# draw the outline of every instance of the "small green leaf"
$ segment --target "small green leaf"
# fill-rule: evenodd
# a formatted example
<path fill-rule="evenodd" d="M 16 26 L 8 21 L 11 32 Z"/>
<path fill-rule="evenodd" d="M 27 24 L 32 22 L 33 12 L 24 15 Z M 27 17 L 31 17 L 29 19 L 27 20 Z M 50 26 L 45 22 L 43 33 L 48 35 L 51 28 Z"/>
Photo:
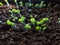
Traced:
<path fill-rule="evenodd" d="M 39 7 L 39 4 L 35 4 L 35 7 Z"/>
<path fill-rule="evenodd" d="M 44 21 L 48 21 L 50 19 L 46 17 L 47 18 L 43 18 Z"/>
<path fill-rule="evenodd" d="M 40 25 L 40 21 L 36 21 L 36 24 L 39 25 Z"/>
<path fill-rule="evenodd" d="M 40 26 L 36 26 L 36 30 L 41 30 L 41 27 Z"/>
<path fill-rule="evenodd" d="M 14 2 L 17 2 L 17 0 L 14 0 Z"/>
<path fill-rule="evenodd" d="M 3 6 L 3 4 L 4 3 L 0 2 L 0 6 Z"/>
<path fill-rule="evenodd" d="M 25 27 L 26 29 L 30 29 L 32 27 L 28 24 L 26 24 Z"/>
<path fill-rule="evenodd" d="M 12 9 L 12 12 L 17 12 L 17 10 L 16 9 Z"/>
<path fill-rule="evenodd" d="M 13 26 L 15 24 L 9 20 L 7 20 L 6 23 L 8 25 Z"/>
<path fill-rule="evenodd" d="M 26 18 L 23 16 L 18 20 L 18 21 L 22 23 L 24 22 Z"/>
<path fill-rule="evenodd" d="M 3 0 L 6 2 L 8 2 L 8 0 Z"/>
<path fill-rule="evenodd" d="M 35 24 L 35 21 L 37 21 L 33 18 L 30 19 L 31 23 Z"/>
<path fill-rule="evenodd" d="M 43 24 L 45 22 L 42 20 L 40 20 L 40 24 Z"/>
<path fill-rule="evenodd" d="M 43 27 L 42 29 L 43 31 L 48 27 Z"/>

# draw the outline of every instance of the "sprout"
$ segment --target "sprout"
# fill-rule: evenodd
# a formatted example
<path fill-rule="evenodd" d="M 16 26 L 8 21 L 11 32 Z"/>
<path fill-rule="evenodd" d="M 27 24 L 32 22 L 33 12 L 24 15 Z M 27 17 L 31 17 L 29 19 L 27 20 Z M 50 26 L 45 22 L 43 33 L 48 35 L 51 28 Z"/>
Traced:
<path fill-rule="evenodd" d="M 40 24 L 43 24 L 45 22 L 42 20 L 41 19 Z"/>
<path fill-rule="evenodd" d="M 30 29 L 32 27 L 28 24 L 26 24 L 25 27 L 26 29 Z"/>
<path fill-rule="evenodd" d="M 8 7 L 9 5 L 9 4 L 8 0 L 4 0 L 7 4 Z"/>
<path fill-rule="evenodd" d="M 18 20 L 18 21 L 22 23 L 24 22 L 26 18 L 23 16 Z"/>
<path fill-rule="evenodd" d="M 43 27 L 42 30 L 42 31 L 46 30 L 47 27 Z"/>
<path fill-rule="evenodd" d="M 44 26 L 46 26 L 46 24 L 41 25 Z"/>
<path fill-rule="evenodd" d="M 29 7 L 33 6 L 33 4 L 29 4 Z"/>
<path fill-rule="evenodd" d="M 13 26 L 15 24 L 9 20 L 7 20 L 6 23 L 8 25 Z"/>
<path fill-rule="evenodd" d="M 41 6 L 41 8 L 46 6 L 46 4 L 44 4 L 44 0 L 43 2 L 42 0 L 39 6 L 40 8 Z"/>
<path fill-rule="evenodd" d="M 36 21 L 36 24 L 39 25 L 40 25 L 40 21 Z"/>
<path fill-rule="evenodd" d="M 18 10 L 14 9 L 12 9 L 12 12 L 16 13 L 20 13 L 20 10 L 16 9 Z"/>
<path fill-rule="evenodd" d="M 35 7 L 39 7 L 39 4 L 35 4 Z"/>
<path fill-rule="evenodd" d="M 44 21 L 48 21 L 50 19 L 46 17 L 46 18 L 41 19 Z"/>
<path fill-rule="evenodd" d="M 41 30 L 41 27 L 40 26 L 36 26 L 36 30 Z"/>
<path fill-rule="evenodd" d="M 30 19 L 31 23 L 35 24 L 36 20 L 33 18 Z"/>
<path fill-rule="evenodd" d="M 22 0 L 20 3 L 19 1 L 20 7 L 24 7 L 23 6 Z"/>
<path fill-rule="evenodd" d="M 4 3 L 0 2 L 0 6 L 3 6 L 3 4 Z"/>
<path fill-rule="evenodd" d="M 14 0 L 14 1 L 16 4 L 17 8 L 19 8 L 17 1 L 18 0 Z"/>

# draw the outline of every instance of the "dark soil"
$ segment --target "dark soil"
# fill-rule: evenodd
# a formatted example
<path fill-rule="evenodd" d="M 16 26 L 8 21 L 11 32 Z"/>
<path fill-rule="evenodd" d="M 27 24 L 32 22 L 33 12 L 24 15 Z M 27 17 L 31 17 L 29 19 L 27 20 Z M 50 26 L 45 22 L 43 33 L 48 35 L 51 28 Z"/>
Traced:
<path fill-rule="evenodd" d="M 60 24 L 56 22 L 58 21 L 57 20 L 60 16 L 60 5 L 55 5 L 51 7 L 46 7 L 39 9 L 41 8 L 35 8 L 33 7 L 29 8 L 23 7 L 23 8 L 22 10 L 20 6 L 21 14 L 25 16 L 26 16 L 27 20 L 26 18 L 26 24 L 28 22 L 29 24 L 28 18 L 29 20 L 29 14 L 32 14 L 34 17 L 36 13 L 38 16 L 36 17 L 36 21 L 37 20 L 41 18 L 47 17 L 51 18 L 50 17 L 52 18 L 45 24 L 47 24 L 47 28 L 46 31 L 36 31 L 34 28 L 34 26 L 32 29 L 28 30 L 24 29 L 19 23 L 20 22 L 15 22 L 17 23 L 17 27 L 12 28 L 9 26 L 5 24 L 5 22 L 8 18 L 9 20 L 13 19 L 10 17 L 10 13 L 8 11 L 10 8 L 10 7 L 9 7 L 5 5 L 5 6 L 0 7 L 0 20 L 4 21 L 0 24 L 0 45 L 60 45 Z M 11 5 L 10 5 L 12 9 L 13 8 L 15 8 L 15 6 Z M 29 13 L 28 9 L 32 9 L 31 13 L 30 11 Z"/>

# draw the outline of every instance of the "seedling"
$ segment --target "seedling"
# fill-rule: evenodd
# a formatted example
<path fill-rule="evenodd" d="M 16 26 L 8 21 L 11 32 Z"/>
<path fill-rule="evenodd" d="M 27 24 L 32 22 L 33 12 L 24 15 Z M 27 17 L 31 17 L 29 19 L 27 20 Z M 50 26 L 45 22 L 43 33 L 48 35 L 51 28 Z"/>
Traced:
<path fill-rule="evenodd" d="M 36 24 L 39 25 L 40 25 L 40 21 L 36 21 Z"/>
<path fill-rule="evenodd" d="M 35 24 L 36 21 L 33 17 L 30 19 L 31 23 Z"/>
<path fill-rule="evenodd" d="M 39 7 L 39 4 L 35 4 L 35 7 Z"/>
<path fill-rule="evenodd" d="M 46 6 L 46 4 L 44 4 L 44 0 L 43 2 L 42 0 L 39 6 L 41 8 Z"/>
<path fill-rule="evenodd" d="M 36 26 L 36 30 L 41 30 L 41 27 L 40 26 Z"/>
<path fill-rule="evenodd" d="M 32 27 L 28 24 L 26 24 L 25 27 L 26 29 L 30 29 Z"/>
<path fill-rule="evenodd" d="M 20 7 L 23 7 L 23 2 L 21 1 L 20 3 L 19 1 Z"/>
<path fill-rule="evenodd" d="M 23 16 L 18 20 L 18 21 L 22 23 L 24 22 L 26 18 Z"/>
<path fill-rule="evenodd" d="M 9 5 L 9 4 L 8 0 L 4 0 L 7 4 L 8 7 Z"/>
<path fill-rule="evenodd" d="M 46 18 L 41 19 L 44 21 L 48 21 L 50 19 L 46 17 Z"/>
<path fill-rule="evenodd" d="M 18 0 L 14 0 L 14 1 L 16 4 L 17 8 L 19 8 L 17 1 Z"/>
<path fill-rule="evenodd" d="M 43 27 L 42 30 L 43 31 L 45 31 L 47 27 Z"/>
<path fill-rule="evenodd" d="M 4 3 L 0 2 L 0 6 L 3 6 L 3 4 Z"/>
<path fill-rule="evenodd" d="M 9 20 L 7 20 L 6 23 L 7 25 L 12 26 L 15 24 Z"/>

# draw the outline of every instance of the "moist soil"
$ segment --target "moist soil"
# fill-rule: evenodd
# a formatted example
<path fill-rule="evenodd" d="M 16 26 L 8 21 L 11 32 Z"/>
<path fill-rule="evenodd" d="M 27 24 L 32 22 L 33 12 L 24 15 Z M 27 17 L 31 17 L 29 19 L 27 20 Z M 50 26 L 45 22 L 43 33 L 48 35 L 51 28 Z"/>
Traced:
<path fill-rule="evenodd" d="M 50 7 L 44 7 L 44 8 L 29 7 L 27 8 L 27 7 L 23 7 L 23 8 L 19 7 L 20 10 L 21 10 L 21 14 L 24 15 L 27 18 L 26 21 L 25 21 L 26 23 L 30 23 L 28 20 L 29 19 L 29 14 L 30 14 L 34 16 L 37 14 L 38 16 L 36 17 L 36 20 L 39 20 L 40 18 L 49 17 L 50 18 L 49 21 L 46 23 L 47 24 L 47 29 L 45 31 L 41 31 L 39 30 L 38 31 L 34 29 L 34 27 L 32 28 L 33 29 L 27 30 L 23 28 L 24 27 L 19 24 L 19 22 L 16 21 L 17 25 L 16 27 L 12 28 L 6 24 L 5 24 L 5 22 L 7 19 L 12 20 L 12 18 L 11 18 L 10 13 L 8 12 L 8 10 L 13 8 L 17 8 L 14 5 L 7 6 L 5 5 L 5 6 L 0 6 L 0 20 L 4 21 L 0 24 L 0 45 L 60 45 L 60 23 L 58 23 L 58 18 L 60 18 L 60 5 L 55 5 Z M 29 9 L 32 9 L 32 11 L 29 11 Z M 10 8 L 11 7 L 11 8 Z M 50 17 L 51 17 L 51 18 Z"/>

